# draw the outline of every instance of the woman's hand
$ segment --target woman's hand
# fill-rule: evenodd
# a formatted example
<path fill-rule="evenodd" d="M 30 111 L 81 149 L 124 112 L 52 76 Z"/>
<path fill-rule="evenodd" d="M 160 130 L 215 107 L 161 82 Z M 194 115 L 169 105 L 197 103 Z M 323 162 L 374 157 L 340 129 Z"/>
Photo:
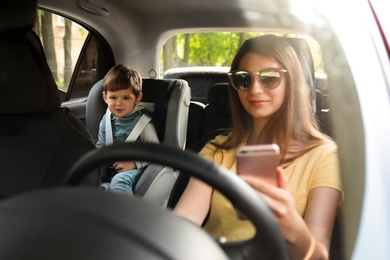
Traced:
<path fill-rule="evenodd" d="M 122 172 L 134 169 L 136 168 L 136 165 L 134 161 L 121 161 L 113 163 L 113 166 L 117 172 Z"/>
<path fill-rule="evenodd" d="M 273 212 L 280 227 L 282 233 L 287 243 L 290 255 L 290 259 L 329 259 L 328 251 L 338 204 L 341 198 L 341 193 L 335 189 L 323 187 L 314 188 L 310 191 L 307 208 L 303 219 L 295 209 L 295 202 L 292 194 L 288 191 L 287 180 L 282 167 L 277 167 L 277 178 L 278 188 L 266 182 L 259 177 L 249 176 L 241 176 L 248 184 L 258 191 Z"/>
<path fill-rule="evenodd" d="M 241 176 L 245 181 L 256 190 L 257 190 L 262 197 L 273 212 L 280 227 L 285 239 L 289 242 L 292 242 L 299 238 L 296 237 L 299 232 L 297 232 L 303 225 L 305 226 L 304 220 L 302 218 L 298 213 L 295 208 L 295 201 L 292 195 L 288 190 L 287 181 L 284 171 L 282 167 L 278 167 L 276 171 L 278 188 L 268 183 L 259 177 L 253 176 Z"/>

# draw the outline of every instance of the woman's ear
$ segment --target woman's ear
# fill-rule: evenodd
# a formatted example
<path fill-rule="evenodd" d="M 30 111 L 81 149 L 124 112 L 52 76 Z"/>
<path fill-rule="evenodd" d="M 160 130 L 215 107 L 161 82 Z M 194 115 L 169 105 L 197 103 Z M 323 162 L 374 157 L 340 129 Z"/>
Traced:
<path fill-rule="evenodd" d="M 142 92 L 140 92 L 137 97 L 135 101 L 135 104 L 137 104 L 141 102 L 143 97 L 143 96 Z"/>

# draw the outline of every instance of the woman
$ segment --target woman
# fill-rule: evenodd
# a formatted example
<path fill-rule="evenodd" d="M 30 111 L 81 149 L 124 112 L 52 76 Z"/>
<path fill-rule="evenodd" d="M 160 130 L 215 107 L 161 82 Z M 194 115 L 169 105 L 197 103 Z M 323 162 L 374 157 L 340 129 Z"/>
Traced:
<path fill-rule="evenodd" d="M 330 138 L 320 132 L 311 108 L 309 88 L 305 84 L 302 70 L 295 51 L 285 39 L 275 36 L 267 35 L 247 40 L 234 57 L 229 75 L 230 83 L 229 91 L 233 125 L 233 131 L 228 136 L 218 136 L 206 145 L 199 154 L 203 157 L 224 166 L 233 172 L 237 171 L 235 153 L 238 147 L 245 145 L 275 143 L 280 146 L 280 166 L 276 171 L 278 183 L 277 187 L 267 183 L 256 177 L 241 177 L 262 196 L 273 212 L 284 236 L 288 250 L 291 259 L 327 259 L 330 242 L 337 208 L 342 199 L 341 184 L 338 165 L 337 146 Z M 255 230 L 250 222 L 238 219 L 237 214 L 230 202 L 209 186 L 196 179 L 192 178 L 173 211 L 201 226 L 209 213 L 205 228 L 215 238 L 225 237 L 229 241 L 249 239 L 254 235 Z"/>

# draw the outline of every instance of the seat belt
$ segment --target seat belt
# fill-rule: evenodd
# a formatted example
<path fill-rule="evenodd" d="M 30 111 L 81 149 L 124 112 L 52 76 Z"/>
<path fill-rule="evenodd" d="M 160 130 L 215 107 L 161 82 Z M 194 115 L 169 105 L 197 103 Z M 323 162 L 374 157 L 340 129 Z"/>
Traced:
<path fill-rule="evenodd" d="M 136 141 L 139 136 L 146 126 L 151 120 L 151 117 L 145 114 L 142 114 L 142 115 L 125 141 L 126 142 L 131 142 Z M 106 115 L 106 145 L 112 144 L 113 142 L 113 135 L 111 121 L 111 112 L 107 108 Z"/>
<path fill-rule="evenodd" d="M 145 128 L 147 124 L 151 121 L 151 117 L 145 114 L 142 114 L 141 118 L 140 118 L 127 138 L 125 142 L 129 142 L 136 141 L 139 136 L 141 133 Z"/>

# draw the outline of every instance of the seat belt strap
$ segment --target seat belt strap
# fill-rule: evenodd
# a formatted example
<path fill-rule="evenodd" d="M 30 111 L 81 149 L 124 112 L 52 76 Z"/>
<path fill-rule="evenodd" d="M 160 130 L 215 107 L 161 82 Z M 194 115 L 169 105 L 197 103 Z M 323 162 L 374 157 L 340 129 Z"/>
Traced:
<path fill-rule="evenodd" d="M 111 122 L 111 113 L 107 107 L 106 114 L 106 135 L 105 133 L 106 145 L 114 144 L 113 143 L 113 134 Z"/>
<path fill-rule="evenodd" d="M 126 140 L 126 142 L 131 142 L 136 141 L 139 136 L 141 133 L 145 128 L 147 124 L 151 121 L 151 117 L 145 114 L 143 114 L 136 124 L 133 129 L 129 135 Z"/>
<path fill-rule="evenodd" d="M 125 141 L 128 142 L 136 141 L 139 136 L 149 122 L 151 121 L 151 117 L 145 114 L 142 114 L 142 115 L 127 138 Z M 111 122 L 111 112 L 107 108 L 106 115 L 106 145 L 112 144 L 113 142 L 113 134 Z"/>

